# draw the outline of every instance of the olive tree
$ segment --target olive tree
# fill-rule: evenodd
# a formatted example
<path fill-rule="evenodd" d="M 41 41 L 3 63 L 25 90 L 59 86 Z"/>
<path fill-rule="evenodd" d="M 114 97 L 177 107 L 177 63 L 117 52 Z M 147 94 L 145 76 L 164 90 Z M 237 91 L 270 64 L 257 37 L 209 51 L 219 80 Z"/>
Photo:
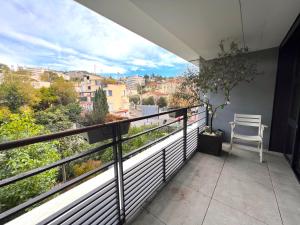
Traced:
<path fill-rule="evenodd" d="M 242 82 L 251 82 L 259 74 L 256 63 L 250 60 L 247 55 L 248 51 L 248 47 L 241 47 L 234 41 L 228 43 L 222 40 L 219 45 L 219 52 L 216 58 L 212 60 L 205 60 L 202 58 L 199 59 L 199 69 L 193 68 L 189 68 L 185 73 L 185 77 L 184 81 L 176 95 L 179 98 L 186 99 L 189 103 L 191 105 L 199 104 L 206 107 L 209 113 L 210 119 L 210 126 L 209 133 L 213 133 L 213 120 L 218 109 L 223 109 L 226 105 L 230 104 L 230 93 L 236 86 Z M 214 105 L 209 97 L 210 94 L 222 94 L 225 100 L 220 104 Z"/>

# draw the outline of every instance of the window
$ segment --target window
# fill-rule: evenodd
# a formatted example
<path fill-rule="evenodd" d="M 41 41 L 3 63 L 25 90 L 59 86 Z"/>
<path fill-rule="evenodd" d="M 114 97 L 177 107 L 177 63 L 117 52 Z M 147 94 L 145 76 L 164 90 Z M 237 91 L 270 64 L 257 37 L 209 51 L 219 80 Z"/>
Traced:
<path fill-rule="evenodd" d="M 91 90 L 91 86 L 88 86 L 88 90 Z"/>
<path fill-rule="evenodd" d="M 87 101 L 87 97 L 80 97 L 80 101 Z"/>
<path fill-rule="evenodd" d="M 106 92 L 107 96 L 112 96 L 112 90 L 107 90 Z"/>

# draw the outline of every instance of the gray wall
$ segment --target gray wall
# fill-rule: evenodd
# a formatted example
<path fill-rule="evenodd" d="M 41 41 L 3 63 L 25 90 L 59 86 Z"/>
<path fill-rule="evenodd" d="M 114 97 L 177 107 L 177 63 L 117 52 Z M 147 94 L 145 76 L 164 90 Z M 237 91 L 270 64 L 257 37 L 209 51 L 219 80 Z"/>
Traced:
<path fill-rule="evenodd" d="M 234 113 L 249 114 L 258 114 L 262 115 L 262 122 L 268 126 L 264 133 L 264 148 L 268 148 L 270 136 L 270 129 L 272 117 L 273 104 L 277 66 L 278 49 L 275 48 L 249 53 L 249 59 L 257 62 L 258 70 L 264 73 L 255 78 L 252 83 L 240 83 L 231 93 L 231 104 L 218 111 L 215 119 L 214 120 L 214 125 L 216 129 L 220 129 L 225 131 L 226 142 L 230 140 L 230 128 L 229 121 L 233 121 Z M 238 132 L 246 134 L 257 134 L 257 129 L 254 129 L 248 128 L 238 128 Z M 211 99 L 213 103 L 218 103 L 223 101 L 223 96 L 217 95 L 213 95 Z"/>

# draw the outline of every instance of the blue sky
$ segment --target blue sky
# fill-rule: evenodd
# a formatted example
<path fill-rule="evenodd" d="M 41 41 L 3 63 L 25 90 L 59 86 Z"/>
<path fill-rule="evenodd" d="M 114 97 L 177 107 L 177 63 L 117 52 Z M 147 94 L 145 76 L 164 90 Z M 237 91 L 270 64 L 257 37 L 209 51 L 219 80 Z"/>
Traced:
<path fill-rule="evenodd" d="M 6 1 L 1 1 L 0 14 L 0 63 L 4 63 L 8 65 L 14 65 L 43 67 L 58 70 L 85 70 L 92 73 L 96 68 L 96 73 L 110 75 L 119 74 L 124 75 L 143 74 L 160 74 L 164 76 L 174 76 L 182 74 L 189 64 L 182 59 L 128 30 L 71 0 L 8 0 Z"/>

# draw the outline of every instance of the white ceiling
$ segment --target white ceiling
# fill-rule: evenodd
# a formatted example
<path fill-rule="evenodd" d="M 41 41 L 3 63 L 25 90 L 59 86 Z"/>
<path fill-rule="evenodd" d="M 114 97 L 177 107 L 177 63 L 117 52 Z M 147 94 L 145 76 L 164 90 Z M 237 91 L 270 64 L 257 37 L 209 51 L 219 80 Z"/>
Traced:
<path fill-rule="evenodd" d="M 218 43 L 223 39 L 243 40 L 242 25 L 244 30 L 245 44 L 253 51 L 280 46 L 279 45 L 300 11 L 300 0 L 241 0 L 242 20 L 241 17 L 239 0 L 120 0 L 75 0 L 82 4 L 153 42 L 187 60 L 192 60 L 201 56 L 207 59 L 215 57 L 218 50 Z"/>

